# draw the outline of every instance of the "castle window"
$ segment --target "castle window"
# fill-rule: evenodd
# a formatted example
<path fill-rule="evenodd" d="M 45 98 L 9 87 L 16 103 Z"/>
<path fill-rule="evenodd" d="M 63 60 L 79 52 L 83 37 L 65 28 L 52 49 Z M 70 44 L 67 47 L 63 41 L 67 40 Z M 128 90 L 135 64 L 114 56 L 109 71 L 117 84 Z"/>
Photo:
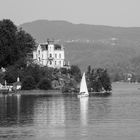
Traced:
<path fill-rule="evenodd" d="M 55 58 L 57 58 L 57 54 L 55 54 Z"/>

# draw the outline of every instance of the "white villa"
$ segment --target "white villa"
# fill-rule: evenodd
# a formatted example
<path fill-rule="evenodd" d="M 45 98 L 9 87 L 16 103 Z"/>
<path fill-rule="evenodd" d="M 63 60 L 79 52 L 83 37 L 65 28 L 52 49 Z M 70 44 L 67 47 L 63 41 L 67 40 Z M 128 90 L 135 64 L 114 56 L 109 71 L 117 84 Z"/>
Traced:
<path fill-rule="evenodd" d="M 59 68 L 66 67 L 65 63 L 65 59 L 64 48 L 62 45 L 56 44 L 53 42 L 55 41 L 49 40 L 45 43 L 40 43 L 37 47 L 37 49 L 33 51 L 33 58 L 34 62 L 42 66 L 46 66 L 55 68 Z"/>

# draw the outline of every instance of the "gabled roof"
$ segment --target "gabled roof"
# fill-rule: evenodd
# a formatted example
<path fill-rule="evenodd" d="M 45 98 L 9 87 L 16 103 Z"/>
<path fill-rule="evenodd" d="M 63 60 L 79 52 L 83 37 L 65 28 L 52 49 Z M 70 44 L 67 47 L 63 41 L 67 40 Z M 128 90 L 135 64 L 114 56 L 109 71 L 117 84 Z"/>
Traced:
<path fill-rule="evenodd" d="M 43 43 L 38 45 L 41 47 L 42 51 L 47 50 L 48 50 L 48 48 L 49 44 L 47 43 Z M 54 50 L 63 50 L 63 46 L 58 44 L 53 44 L 54 46 Z"/>
<path fill-rule="evenodd" d="M 19 81 L 15 82 L 14 81 L 13 86 L 22 85 L 22 83 L 20 81 L 18 82 Z"/>
<path fill-rule="evenodd" d="M 48 44 L 40 44 L 42 50 L 48 50 Z"/>

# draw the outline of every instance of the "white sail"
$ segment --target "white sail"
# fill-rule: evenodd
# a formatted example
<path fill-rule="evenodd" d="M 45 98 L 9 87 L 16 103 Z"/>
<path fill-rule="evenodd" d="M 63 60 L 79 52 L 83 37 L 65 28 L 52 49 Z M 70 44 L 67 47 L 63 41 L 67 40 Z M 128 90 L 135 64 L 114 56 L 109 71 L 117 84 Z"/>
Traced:
<path fill-rule="evenodd" d="M 83 73 L 83 74 L 80 86 L 80 94 L 89 95 L 88 91 L 85 77 L 85 73 Z"/>

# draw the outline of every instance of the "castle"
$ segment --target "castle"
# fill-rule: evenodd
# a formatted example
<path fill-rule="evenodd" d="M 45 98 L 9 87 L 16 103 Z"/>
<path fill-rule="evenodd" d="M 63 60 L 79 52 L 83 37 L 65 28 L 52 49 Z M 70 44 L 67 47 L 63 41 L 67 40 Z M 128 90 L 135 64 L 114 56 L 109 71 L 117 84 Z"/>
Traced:
<path fill-rule="evenodd" d="M 63 45 L 55 44 L 53 40 L 47 40 L 47 42 L 46 43 L 42 43 L 37 46 L 36 50 L 33 51 L 33 59 L 35 63 L 40 65 L 42 66 L 46 66 L 55 68 L 59 68 L 68 67 L 68 65 L 66 65 L 65 60 L 65 54 Z"/>

